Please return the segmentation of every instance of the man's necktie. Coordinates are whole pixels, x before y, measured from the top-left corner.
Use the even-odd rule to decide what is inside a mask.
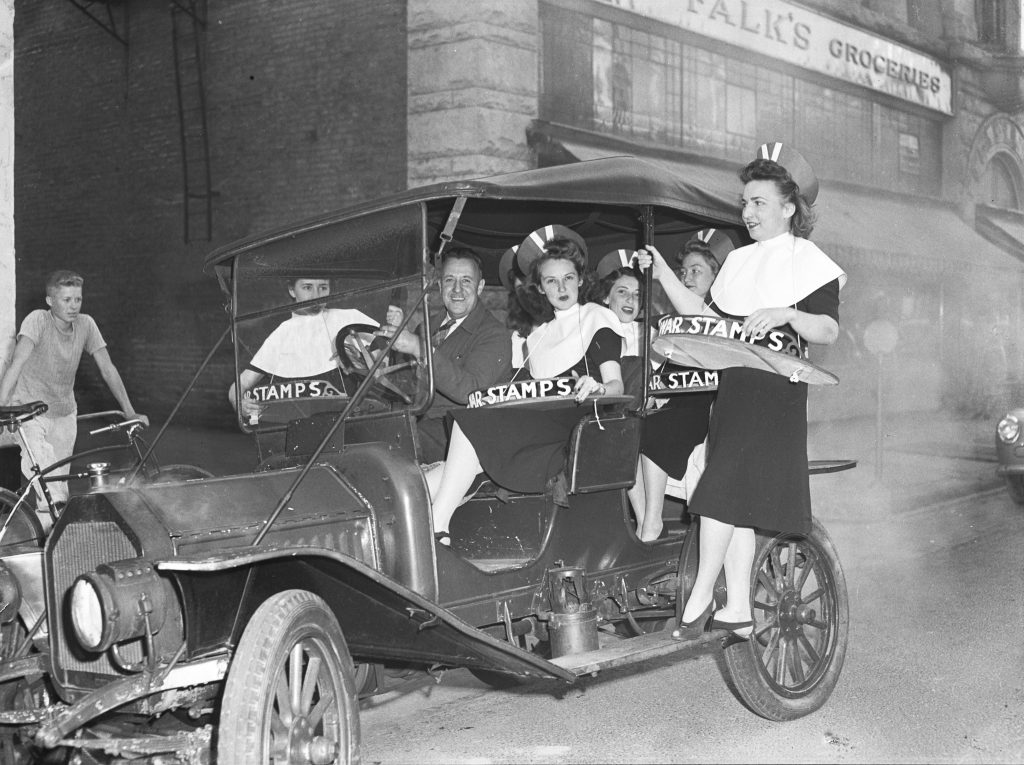
[[[432,349],[436,350],[446,337],[448,332],[455,323],[453,319],[448,319],[439,326],[432,336]]]

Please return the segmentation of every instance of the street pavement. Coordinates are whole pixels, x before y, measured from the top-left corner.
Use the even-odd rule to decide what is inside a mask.
[[[920,507],[995,490],[1002,486],[1002,480],[996,475],[995,426],[998,418],[984,419],[957,418],[940,411],[911,413],[881,418],[864,418],[810,424],[808,436],[808,459],[850,458],[858,461],[857,467],[844,472],[811,476],[811,487],[814,512],[824,522],[859,515],[899,514]]]

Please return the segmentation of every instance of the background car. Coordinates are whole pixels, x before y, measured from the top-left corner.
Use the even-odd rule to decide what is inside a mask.
[[[996,427],[995,441],[998,464],[997,474],[1004,478],[1009,495],[1016,503],[1024,505],[1024,407],[1011,410],[1000,419]]]

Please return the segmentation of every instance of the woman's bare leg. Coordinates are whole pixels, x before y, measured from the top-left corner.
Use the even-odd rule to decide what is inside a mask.
[[[436,491],[432,492],[431,501],[435,532],[448,530],[450,520],[461,501],[471,486],[474,478],[482,469],[475,449],[456,422],[452,431],[447,456]]]
[[[715,583],[722,568],[736,527],[702,515],[700,521],[700,527],[698,568],[693,588],[682,613],[682,621],[689,622],[694,620],[707,608],[713,597]]]
[[[642,455],[636,467],[635,483],[627,492],[636,520],[636,536],[640,539],[642,531],[646,509],[646,488],[644,484],[644,479],[641,465],[644,459]]]
[[[746,527],[736,527],[724,559],[724,569],[727,592],[727,602],[723,608],[714,615],[717,619],[729,622],[743,622],[751,619],[750,600],[750,586],[751,570],[756,549],[756,539],[754,529]],[[738,630],[737,634],[745,634],[749,630]]]
[[[642,532],[640,536],[641,540],[647,542],[656,540],[660,535],[663,529],[663,515],[665,492],[668,478],[667,473],[651,460],[642,456],[641,461],[646,497],[646,507],[644,516]]]

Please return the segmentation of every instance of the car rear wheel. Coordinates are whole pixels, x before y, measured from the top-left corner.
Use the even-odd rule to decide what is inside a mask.
[[[845,659],[849,626],[848,599],[844,574],[832,542],[820,524],[815,520],[810,535],[782,534],[770,537],[759,534],[752,576],[751,601],[755,625],[752,639],[727,645],[723,654],[729,675],[742,701],[756,714],[774,721],[792,720],[816,711],[826,702],[836,685]]]
[[[315,765],[356,762],[359,758],[359,723],[353,663],[337,620],[322,598],[303,590],[288,590],[271,597],[259,607],[244,630],[225,683],[221,706],[217,748],[219,765],[250,765],[254,763],[308,763]]]
[[[1018,505],[1024,505],[1024,475],[1006,475],[1005,479],[1009,495]]]

